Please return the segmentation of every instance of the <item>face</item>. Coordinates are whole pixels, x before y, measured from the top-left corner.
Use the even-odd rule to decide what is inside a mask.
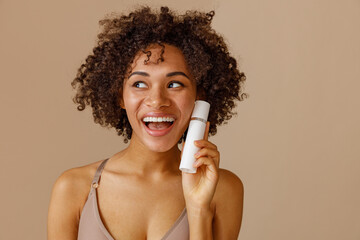
[[[194,80],[189,71],[181,50],[173,46],[165,44],[165,47],[163,55],[164,61],[156,63],[160,56],[161,48],[159,45],[153,45],[148,48],[152,54],[150,59],[147,64],[143,64],[147,57],[143,52],[137,54],[131,67],[131,71],[124,80],[121,105],[126,110],[128,118],[133,130],[131,142],[142,144],[152,151],[157,152],[164,152],[169,150],[175,146],[187,127],[189,122],[196,98],[196,85]]]

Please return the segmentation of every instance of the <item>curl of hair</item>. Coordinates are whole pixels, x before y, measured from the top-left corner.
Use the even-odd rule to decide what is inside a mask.
[[[151,44],[170,44],[181,50],[192,74],[196,81],[197,88],[202,90],[205,94],[205,100],[211,104],[208,120],[210,124],[209,135],[216,135],[218,125],[225,124],[235,113],[231,110],[236,106],[235,99],[240,101],[249,96],[243,90],[243,85],[246,79],[245,74],[238,70],[236,60],[230,54],[222,36],[215,32],[210,25],[214,15],[214,11],[207,13],[195,11],[188,11],[182,15],[178,15],[170,11],[168,7],[161,7],[160,12],[155,12],[145,5],[126,15],[106,17],[98,23],[102,26],[102,30],[98,37],[97,43],[92,52],[78,70],[76,77],[71,84],[76,91],[73,101],[78,105],[76,109],[83,111],[87,105],[91,105],[94,121],[104,127],[115,128],[118,135],[123,135],[125,144],[131,137],[132,129],[127,117],[125,110],[120,107],[120,103],[123,81],[136,54],[141,50],[150,57],[151,53],[144,51]],[[163,61],[162,55],[158,61]],[[183,140],[183,136],[179,141]]]

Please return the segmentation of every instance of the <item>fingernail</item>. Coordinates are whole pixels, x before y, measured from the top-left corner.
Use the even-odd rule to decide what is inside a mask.
[[[201,154],[197,153],[194,155],[195,157],[196,158]]]
[[[193,165],[195,168],[197,166],[198,162],[199,161],[195,161]]]

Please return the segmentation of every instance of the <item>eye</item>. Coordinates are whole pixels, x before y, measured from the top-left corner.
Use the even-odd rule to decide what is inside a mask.
[[[181,82],[172,82],[170,83],[169,83],[168,87],[171,88],[178,88],[184,86]]]
[[[133,86],[137,88],[146,88],[147,86],[144,82],[138,81],[134,83]]]

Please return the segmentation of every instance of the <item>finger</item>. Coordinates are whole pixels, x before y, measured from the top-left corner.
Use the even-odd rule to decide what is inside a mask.
[[[194,158],[198,158],[204,156],[208,156],[214,158],[218,158],[219,156],[219,152],[215,149],[207,148],[203,148],[197,152],[194,156],[196,157]]]
[[[218,166],[216,166],[216,164],[212,159],[204,157],[202,157],[198,159],[196,160],[198,161],[194,162],[193,166],[197,168],[201,167],[203,165],[207,167],[213,174],[217,176],[218,174]]]
[[[209,141],[205,140],[198,140],[194,142],[195,146],[199,147],[200,148],[206,147],[214,149],[217,149],[217,146]]]
[[[219,167],[220,158],[220,154],[217,150],[206,148],[204,148],[202,149],[194,155],[194,156],[196,160],[204,157],[207,158],[208,158],[214,162],[217,167]]]
[[[207,121],[206,126],[204,137],[205,140],[209,139],[208,138],[209,131],[210,123],[211,122]]]

